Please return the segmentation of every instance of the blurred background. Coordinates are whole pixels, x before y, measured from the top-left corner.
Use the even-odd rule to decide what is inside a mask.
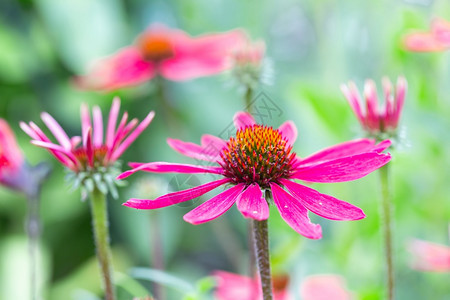
[[[203,133],[219,135],[230,123],[235,112],[244,109],[243,93],[230,83],[230,78],[225,74],[183,82],[165,82],[166,94],[177,116],[176,123],[167,124],[152,81],[137,87],[108,93],[79,91],[72,84],[72,76],[84,74],[92,61],[132,43],[137,35],[154,21],[184,30],[193,35],[244,28],[253,39],[264,39],[272,68],[271,84],[259,86],[256,93],[277,110],[262,121],[276,127],[286,120],[294,120],[300,135],[293,149],[302,157],[322,148],[362,136],[358,123],[339,88],[342,83],[353,79],[361,90],[366,78],[373,78],[380,88],[382,75],[395,79],[404,74],[409,85],[401,123],[401,140],[392,153],[393,200],[395,205],[395,259],[397,270],[397,299],[450,299],[449,275],[444,273],[429,273],[414,271],[409,267],[410,255],[405,246],[411,238],[418,238],[448,245],[448,225],[450,218],[450,51],[435,53],[414,53],[405,51],[401,44],[401,36],[413,29],[428,30],[433,16],[450,20],[450,2],[445,0],[364,1],[352,0],[209,1],[75,0],[1,0],[0,8],[0,116],[10,123],[30,164],[47,161],[53,165],[53,174],[43,187],[41,211],[42,224],[40,274],[43,299],[96,299],[102,293],[93,244],[89,207],[64,179],[65,171],[47,152],[32,145],[18,126],[19,121],[33,121],[42,126],[39,113],[46,110],[72,135],[80,135],[79,107],[82,102],[101,106],[105,117],[114,95],[122,97],[122,109],[141,120],[149,110],[156,110],[156,118],[123,157],[123,169],[127,169],[126,161],[160,161],[196,163],[170,149],[166,142],[167,136],[198,143]],[[187,295],[201,299],[212,299],[209,280],[204,278],[214,270],[225,270],[248,275],[247,222],[234,207],[216,221],[196,226],[183,222],[182,215],[208,198],[197,199],[186,204],[153,211],[139,211],[121,206],[129,197],[154,197],[210,180],[209,175],[189,176],[138,174],[128,179],[128,185],[120,190],[119,200],[109,199],[111,238],[120,298],[143,297],[152,286],[150,279],[167,280],[165,291],[168,299],[181,299]],[[276,209],[272,210],[270,220],[271,253],[274,272],[290,274],[289,290],[298,300],[300,282],[308,275],[323,273],[341,274],[359,299],[382,299],[384,279],[382,240],[379,230],[379,179],[376,173],[354,182],[322,185],[314,183],[313,188],[362,207],[368,218],[353,222],[329,221],[311,214],[312,221],[323,226],[323,240],[309,240],[297,234],[281,219]],[[0,187],[0,299],[29,299],[27,244],[25,232],[26,201],[22,195]],[[162,253],[167,278],[135,267],[151,268],[156,244]]]

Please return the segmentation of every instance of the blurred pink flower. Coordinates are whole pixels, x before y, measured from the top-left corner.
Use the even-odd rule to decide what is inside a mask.
[[[442,51],[450,49],[450,22],[447,21],[440,18],[437,18],[432,21],[431,28],[430,32],[413,32],[408,34],[404,36],[403,43],[406,49],[411,51],[422,52],[429,52]]]
[[[355,299],[351,292],[346,289],[346,282],[341,276],[329,274],[325,274],[323,275],[315,275],[307,277],[302,283],[300,289],[301,299],[306,300],[348,300]]]
[[[224,178],[186,190],[168,194],[153,200],[130,199],[123,205],[139,209],[155,209],[173,205],[196,198],[220,186],[227,184],[233,185],[188,213],[184,216],[184,220],[193,224],[200,224],[215,219],[224,213],[235,203],[244,217],[265,221],[269,216],[269,208],[261,189],[271,191],[274,202],[283,218],[294,230],[308,238],[317,239],[322,237],[320,225],[312,224],[308,216],[308,210],[325,218],[336,220],[357,220],[366,217],[361,209],[352,205],[295,182],[294,178],[309,182],[340,182],[358,179],[385,165],[390,159],[390,155],[380,153],[390,145],[389,139],[377,145],[373,140],[363,139],[347,142],[325,149],[305,158],[299,157],[291,150],[297,136],[297,130],[293,122],[287,121],[277,129],[257,124],[250,114],[240,111],[234,118],[234,123],[237,130],[236,135],[227,141],[211,135],[202,136],[201,145],[171,139],[167,142],[175,150],[189,157],[214,163],[218,166],[206,166],[160,162],[142,163],[129,163],[133,169],[122,173],[118,178],[124,178],[138,171],[161,173],[206,173],[222,175]]]
[[[15,184],[20,176],[21,170],[24,164],[24,159],[21,151],[18,146],[13,132],[6,121],[4,119],[0,119],[0,183],[6,186],[15,188],[17,184]]]
[[[54,118],[45,112],[40,115],[42,119],[56,139],[57,143],[52,142],[36,124],[32,122],[28,124],[21,122],[20,126],[32,139],[33,144],[47,149],[57,159],[64,165],[76,173],[92,170],[97,170],[102,167],[106,167],[111,166],[134,141],[150,123],[154,116],[154,111],[150,112],[140,124],[137,119],[132,119],[127,125],[128,117],[127,111],[124,113],[117,128],[116,125],[118,119],[120,107],[120,98],[115,98],[110,110],[105,141],[103,136],[104,134],[102,115],[100,108],[96,105],[93,109],[93,123],[91,123],[90,113],[86,105],[83,104],[81,108],[81,117],[82,137],[76,136],[69,138],[67,134]]]
[[[170,80],[179,81],[189,80],[199,77],[212,75],[221,72],[230,67],[228,55],[235,47],[246,41],[246,36],[242,30],[235,30],[223,33],[209,34],[196,37],[192,37],[180,30],[170,29],[160,24],[154,24],[141,34],[134,45],[123,48],[111,56],[99,60],[92,66],[91,70],[86,76],[82,76],[75,79],[76,84],[81,88],[97,90],[112,90],[124,87],[137,85],[149,80],[158,75]]]
[[[262,299],[260,281],[258,278],[253,278],[223,271],[215,271],[213,274],[216,279],[217,283],[216,289],[214,293],[214,298],[218,300],[257,300]],[[286,300],[293,299],[288,295],[287,286],[289,282],[289,279],[287,275],[281,275],[272,277],[273,287],[273,294],[274,300]]]
[[[414,239],[409,243],[408,248],[412,255],[412,262],[411,264],[412,268],[422,271],[443,272],[450,272],[450,247],[443,245],[437,244],[422,240]]]
[[[364,101],[361,97],[355,84],[351,82],[347,85],[342,85],[341,89],[364,130],[370,134],[376,136],[382,133],[393,133],[396,131],[403,106],[407,87],[407,83],[404,77],[399,77],[394,91],[391,81],[386,78],[382,79],[384,98],[384,103],[380,106],[377,95],[376,86],[373,80],[366,80],[364,88]]]

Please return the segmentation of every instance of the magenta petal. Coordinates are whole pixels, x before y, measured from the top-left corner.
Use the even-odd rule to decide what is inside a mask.
[[[264,198],[259,185],[255,183],[249,186],[238,196],[237,201],[237,206],[238,210],[242,213],[244,217],[254,219],[259,221],[266,220],[269,216],[269,207],[266,200]]]
[[[307,209],[318,215],[331,220],[358,220],[364,218],[365,216],[364,212],[359,208],[351,204],[337,199],[328,195],[322,194],[315,190],[286,179],[282,179],[281,182],[297,200],[301,202]]]
[[[222,174],[224,170],[220,167],[198,166],[195,165],[185,164],[168,163],[164,162],[153,162],[149,163],[128,163],[133,169],[124,172],[117,177],[119,180],[127,177],[135,173],[135,172],[142,171],[158,173],[168,173],[172,172],[177,173],[205,173]]]
[[[270,183],[271,188],[275,205],[276,205],[279,211],[281,216],[286,223],[298,233],[308,238],[313,239],[320,239],[322,235],[321,225],[311,223],[309,218],[307,209],[295,198],[288,193],[278,185],[274,183]]]
[[[171,148],[184,155],[190,157],[200,160],[210,161],[215,162],[221,158],[215,153],[211,153],[209,149],[196,144],[179,140],[168,138],[167,142]]]
[[[202,204],[189,212],[190,213],[185,214],[183,218],[185,221],[195,225],[207,222],[214,219],[218,217],[224,213],[235,203],[236,199],[245,187],[245,184],[240,184],[228,189],[207,201]]]
[[[221,150],[227,145],[227,141],[215,136],[207,134],[206,134],[201,137],[201,144],[204,152],[213,157],[219,157]]]
[[[240,129],[256,124],[256,123],[252,115],[246,112],[242,112],[242,111],[235,114],[233,119],[236,129]]]
[[[355,155],[337,159],[314,165],[304,167],[300,166],[297,170],[291,177],[292,178],[298,179],[310,182],[339,182],[355,180],[363,177],[381,167],[390,161],[391,157],[390,154],[385,154],[373,152],[366,153]]]
[[[66,149],[71,149],[71,144],[70,140],[68,136],[64,130],[59,124],[52,116],[45,112],[43,112],[42,114],[41,112],[41,117],[44,122],[49,129],[53,134],[59,143]]]
[[[280,133],[281,133],[283,137],[287,139],[287,140],[291,145],[294,144],[295,141],[297,137],[297,129],[295,125],[292,121],[285,121],[278,129]]]
[[[326,148],[315,153],[301,160],[301,164],[312,164],[319,163],[335,159],[353,155],[360,154],[366,152],[374,151],[379,152],[379,145],[375,145],[375,140],[363,138],[342,143]]]
[[[226,178],[211,182],[189,189],[168,194],[157,198],[153,200],[133,199],[135,198],[130,199],[122,205],[138,209],[155,209],[169,206],[183,202],[191,200],[200,196],[226,183],[230,182],[230,180]]]

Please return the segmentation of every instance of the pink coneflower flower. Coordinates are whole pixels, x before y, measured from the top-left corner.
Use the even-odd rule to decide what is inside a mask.
[[[34,123],[30,121],[28,125],[22,121],[20,124],[21,128],[34,140],[30,141],[35,145],[45,148],[57,159],[65,166],[71,170],[76,174],[81,174],[90,176],[96,173],[107,174],[108,168],[113,166],[123,153],[150,123],[154,116],[154,111],[150,112],[140,124],[136,118],[128,122],[128,115],[125,111],[116,129],[120,106],[120,98],[115,98],[111,107],[105,138],[104,133],[102,114],[100,109],[97,105],[93,109],[93,123],[87,106],[83,104],[81,108],[81,116],[82,138],[79,136],[69,137],[59,124],[52,116],[45,112],[40,115],[42,119],[56,139],[56,143],[50,140],[40,128]],[[106,181],[104,185],[96,181],[97,187],[105,191],[106,188],[111,188],[111,179],[101,178]]]
[[[235,47],[245,41],[246,35],[240,30],[235,30],[223,33],[209,34],[196,37],[192,37],[180,30],[170,29],[159,23],[151,26],[138,37],[134,45],[123,48],[111,56],[99,60],[92,66],[91,70],[86,76],[76,78],[76,83],[83,88],[97,90],[110,90],[137,85],[150,80],[157,75],[173,81],[183,81],[219,73],[230,67],[228,60],[228,53]]]
[[[450,247],[444,245],[433,243],[426,241],[415,239],[409,243],[408,248],[412,255],[412,261],[411,265],[414,269],[422,271],[441,272],[450,272]]]
[[[13,132],[6,121],[0,118],[0,184],[1,184],[14,189],[18,189],[20,185],[20,179],[22,174],[22,170],[25,162],[21,151],[17,144],[15,137]]]
[[[261,288],[261,284],[259,279],[223,271],[215,271],[213,274],[217,282],[216,289],[214,293],[214,298],[218,300],[233,300],[237,299],[242,300],[257,300],[262,299]],[[289,279],[287,275],[273,276],[273,296],[274,300],[286,300],[293,299],[288,295],[287,286],[289,282]]]
[[[450,22],[447,21],[440,18],[437,18],[432,21],[431,28],[430,32],[413,32],[408,34],[404,36],[403,43],[406,49],[410,51],[421,52],[433,52],[442,51],[450,49]]]
[[[187,190],[171,193],[152,200],[130,199],[123,205],[139,209],[155,209],[169,206],[196,198],[220,186],[227,185],[227,189],[185,215],[184,220],[193,224],[200,224],[215,219],[224,213],[236,202],[238,209],[245,217],[260,221],[269,218],[269,208],[261,190],[265,190],[273,195],[273,199],[283,219],[297,232],[309,238],[316,239],[321,238],[321,227],[309,221],[308,210],[323,217],[334,220],[357,220],[366,217],[361,209],[308,187],[294,182],[295,179],[311,182],[338,182],[354,180],[363,177],[387,163],[390,159],[390,155],[381,153],[391,142],[385,141],[377,145],[371,139],[362,139],[341,144],[325,149],[305,158],[301,158],[292,151],[292,146],[297,136],[297,129],[291,121],[287,121],[277,129],[255,123],[253,117],[249,113],[239,112],[235,116],[236,135],[226,141],[214,136],[203,135],[201,145],[169,139],[168,143],[175,150],[187,156],[211,162],[216,166],[206,166],[160,162],[144,163],[129,163],[133,169],[123,173],[117,178],[124,178],[138,171],[162,173],[172,172],[181,173],[207,173],[221,175],[223,178]]]
[[[306,300],[348,300],[355,299],[351,292],[347,290],[345,280],[341,276],[328,274],[322,275],[315,275],[307,277],[302,283],[300,289],[301,299]]]
[[[371,80],[366,80],[364,88],[364,101],[361,97],[355,84],[351,82],[347,85],[342,85],[341,89],[364,130],[371,136],[380,138],[380,134],[386,133],[390,136],[394,136],[396,131],[403,106],[407,87],[407,83],[404,77],[399,77],[394,92],[392,84],[389,79],[383,77],[382,84],[383,82],[384,103],[380,106],[378,99],[375,82]]]

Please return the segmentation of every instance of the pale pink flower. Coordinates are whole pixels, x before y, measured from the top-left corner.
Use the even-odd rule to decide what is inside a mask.
[[[414,239],[409,243],[408,248],[412,255],[412,261],[411,265],[414,269],[422,271],[443,272],[450,272],[450,247],[443,245],[417,239]]]
[[[142,163],[129,163],[133,169],[122,173],[118,178],[124,178],[138,171],[162,173],[207,173],[221,175],[223,178],[187,190],[171,193],[152,200],[130,199],[123,205],[139,209],[155,209],[169,206],[196,198],[220,186],[227,185],[226,190],[202,204],[184,216],[184,220],[193,224],[200,224],[215,219],[224,213],[235,203],[244,217],[265,221],[269,216],[269,207],[261,189],[272,192],[274,202],[282,217],[294,230],[308,238],[317,239],[322,237],[320,225],[312,224],[308,216],[308,210],[325,218],[336,220],[357,220],[366,217],[361,209],[350,204],[319,192],[304,185],[296,183],[294,179],[310,182],[338,182],[354,180],[362,177],[381,167],[390,160],[390,155],[380,153],[390,145],[389,139],[377,145],[371,139],[361,139],[344,143],[325,149],[305,158],[300,158],[291,150],[297,136],[297,130],[293,122],[287,121],[277,129],[257,124],[250,114],[241,111],[234,116],[234,123],[237,130],[236,134],[227,141],[211,135],[202,136],[201,145],[171,139],[167,142],[175,150],[189,157],[210,162],[216,166],[206,166],[160,162]]]
[[[45,112],[41,114],[41,118],[55,138],[57,143],[51,141],[39,127],[35,123],[31,122],[27,124],[21,121],[20,126],[32,139],[31,143],[38,146],[45,148],[57,159],[64,165],[76,173],[93,170],[97,170],[102,167],[108,167],[112,165],[134,141],[150,123],[154,116],[154,111],[150,112],[140,124],[136,118],[128,122],[128,113],[125,111],[116,129],[120,106],[120,98],[114,98],[109,115],[105,138],[104,133],[102,114],[100,109],[97,105],[93,108],[92,115],[93,122],[91,122],[91,117],[87,106],[83,104],[81,108],[81,117],[82,137],[76,136],[69,138],[67,134],[59,124],[52,116]]]
[[[183,81],[205,76],[216,74],[230,68],[228,61],[228,56],[231,51],[247,39],[242,30],[235,30],[223,33],[208,34],[196,37],[192,37],[180,30],[168,28],[160,24],[154,24],[141,34],[133,45],[121,49],[111,56],[101,59],[94,64],[87,75],[75,79],[76,84],[82,88],[97,90],[111,90],[140,84],[149,80],[158,75],[173,81]]]
[[[218,300],[257,300],[262,299],[262,294],[261,284],[259,278],[250,278],[250,277],[223,271],[215,271],[213,275],[216,279],[217,284],[214,294],[214,298]],[[278,276],[274,276],[272,280],[273,284],[273,294],[274,300],[286,300],[293,299],[288,295],[287,288],[289,278],[285,275]]]
[[[412,32],[404,36],[403,43],[406,49],[411,51],[422,52],[431,52],[442,51],[450,49],[450,22],[447,21],[440,18],[437,18],[432,21],[431,28],[430,32],[417,31],[419,32]]]
[[[301,299],[304,300],[350,300],[355,299],[352,293],[347,290],[345,280],[341,276],[329,274],[325,274],[321,275],[315,275],[305,278],[301,285],[300,289]]]
[[[8,124],[4,119],[0,119],[0,184],[13,188],[17,188],[21,176],[21,172],[25,162],[21,151],[17,144],[14,134]]]
[[[364,87],[364,99],[362,99],[355,84],[351,82],[347,85],[342,85],[341,89],[364,130],[368,132],[370,135],[377,136],[381,133],[388,133],[392,134],[396,131],[403,106],[407,87],[407,83],[404,77],[399,77],[394,91],[391,81],[384,77],[382,81],[383,87],[384,102],[380,104],[378,100],[376,86],[373,80],[366,80]]]

